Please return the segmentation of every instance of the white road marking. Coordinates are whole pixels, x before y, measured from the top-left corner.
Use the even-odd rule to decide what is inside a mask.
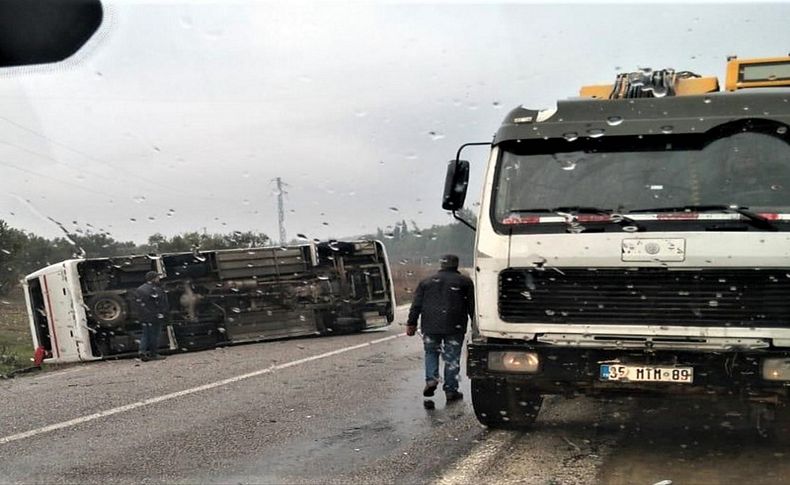
[[[0,438],[0,445],[77,425],[98,419],[122,413],[143,407],[227,385],[255,377],[272,373],[276,371],[337,355],[378,344],[404,336],[405,333],[390,336],[316,355],[277,365],[229,378],[180,391],[147,399],[88,415],[57,423],[20,433]]]
[[[485,441],[477,446],[465,457],[456,463],[440,478],[433,483],[436,485],[454,485],[472,483],[486,483],[485,476],[480,476],[481,472],[483,473],[489,468],[488,464],[504,451],[505,447],[509,445],[513,439],[513,435],[504,431],[496,431],[490,433]]]

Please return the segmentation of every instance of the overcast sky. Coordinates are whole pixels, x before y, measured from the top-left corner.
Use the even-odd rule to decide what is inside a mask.
[[[74,58],[61,65],[0,71],[0,217],[15,226],[49,237],[60,235],[49,216],[73,228],[103,228],[117,239],[142,242],[153,232],[256,230],[277,238],[277,202],[272,179],[281,176],[286,183],[287,234],[326,238],[363,234],[405,218],[423,226],[450,221],[439,205],[446,163],[464,141],[488,141],[507,112],[521,103],[532,108],[552,107],[556,99],[574,96],[582,84],[611,82],[618,71],[670,67],[723,77],[726,55],[745,57],[786,55],[790,49],[790,4],[667,5],[397,4],[248,2],[191,4],[186,1],[175,3],[109,3],[102,31]],[[474,151],[469,203],[477,201],[486,154]]]

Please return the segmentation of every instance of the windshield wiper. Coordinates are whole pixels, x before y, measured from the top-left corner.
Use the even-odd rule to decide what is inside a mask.
[[[754,227],[770,231],[779,231],[778,227],[768,219],[741,206],[729,205],[686,205],[684,206],[675,206],[644,209],[629,210],[629,213],[647,213],[670,212],[698,212],[719,211],[727,213],[736,213],[742,216]]]
[[[521,209],[514,209],[509,212],[516,213],[552,213],[560,215],[587,214],[594,214],[611,216],[609,221],[603,220],[594,222],[606,222],[618,224],[622,226],[630,226],[634,227],[639,231],[644,231],[645,228],[632,219],[622,214],[611,209],[605,209],[588,206],[561,206],[549,209],[545,208]]]

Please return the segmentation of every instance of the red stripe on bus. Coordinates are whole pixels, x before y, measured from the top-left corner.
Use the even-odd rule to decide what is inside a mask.
[[[54,315],[50,298],[50,293],[48,287],[47,278],[45,274],[43,277],[45,293],[48,307],[49,311],[49,315],[50,331],[52,335],[54,342],[53,348],[56,354],[56,357],[60,357],[59,349],[57,340],[57,336],[55,330],[55,324]]]

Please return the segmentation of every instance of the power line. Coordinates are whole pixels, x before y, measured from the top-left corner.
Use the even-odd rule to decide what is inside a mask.
[[[198,196],[182,191],[178,189],[141,176],[133,172],[127,170],[120,166],[116,166],[95,157],[87,153],[53,139],[39,132],[0,115],[0,119],[24,131],[39,137],[53,145],[61,147],[86,159],[104,166],[108,166],[129,176],[137,179],[148,184],[156,186],[174,193],[204,200],[213,201],[222,200],[226,202],[235,202],[228,199],[223,199],[215,197]],[[66,166],[70,165],[45,155],[34,152],[33,153]],[[75,167],[70,167],[76,170],[85,170]],[[18,147],[25,151],[33,152],[30,150]],[[94,172],[93,176],[98,176]],[[14,146],[9,143],[5,143],[12,146]]]

